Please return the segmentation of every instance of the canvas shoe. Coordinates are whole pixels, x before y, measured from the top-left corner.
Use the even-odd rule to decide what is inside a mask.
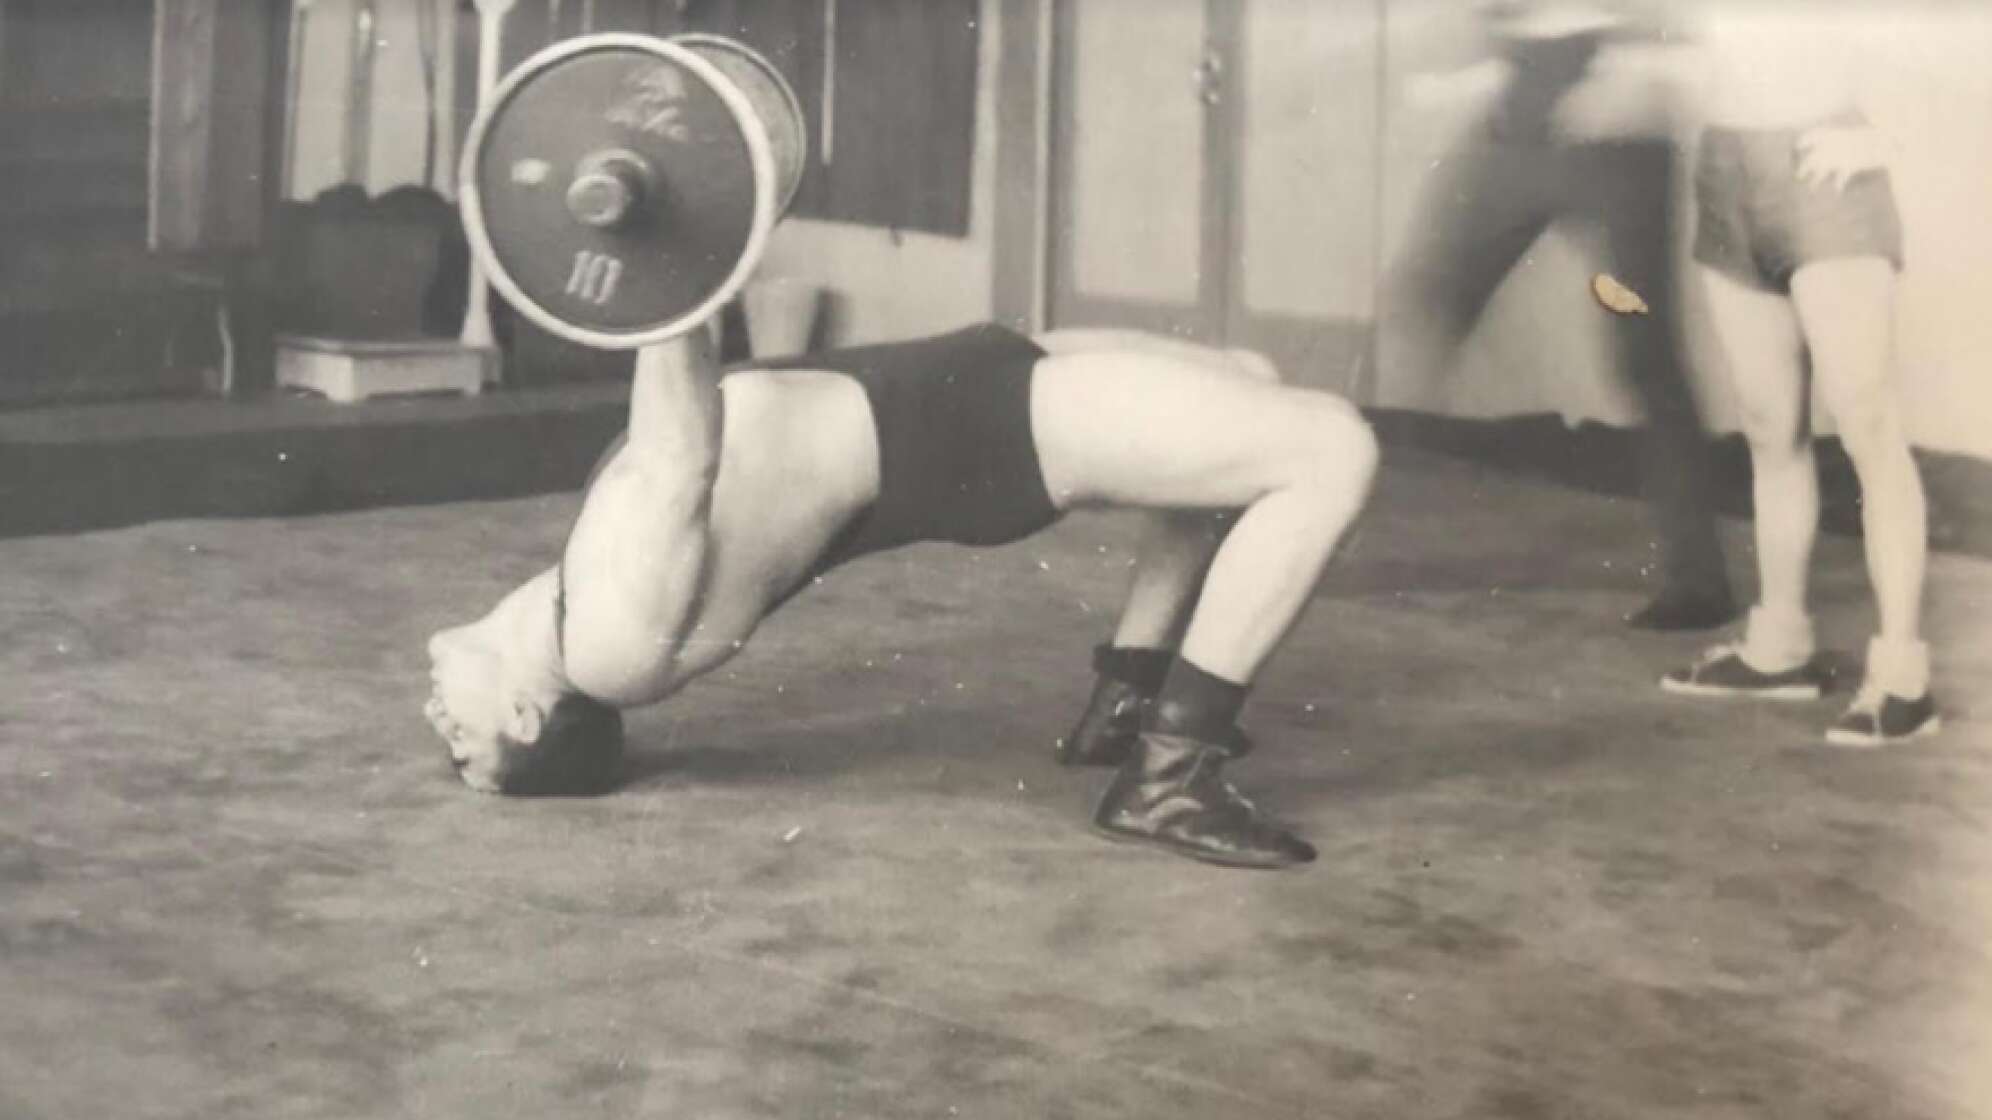
[[[1847,710],[1826,732],[1827,742],[1843,746],[1878,747],[1936,734],[1941,728],[1941,718],[1932,696],[1927,690],[1916,699],[1906,699],[1889,693],[1878,687],[1864,686]]]
[[[1681,695],[1713,697],[1754,697],[1779,700],[1800,701],[1819,699],[1825,692],[1826,676],[1814,659],[1791,669],[1769,672],[1756,669],[1744,659],[1741,645],[1723,644],[1709,649],[1691,665],[1667,672],[1659,682],[1664,690]]]

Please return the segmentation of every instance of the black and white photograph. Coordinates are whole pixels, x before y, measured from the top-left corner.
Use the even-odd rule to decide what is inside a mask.
[[[0,1120],[833,1120],[1992,1120],[1992,4],[1977,0],[0,0]]]

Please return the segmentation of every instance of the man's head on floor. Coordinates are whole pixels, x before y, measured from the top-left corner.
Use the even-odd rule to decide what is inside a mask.
[[[618,710],[567,688],[558,675],[552,588],[537,579],[517,589],[487,615],[471,623],[437,632],[429,641],[432,689],[424,714],[447,745],[452,765],[465,783],[478,791],[524,796],[577,796],[604,792],[617,784],[624,728]]]

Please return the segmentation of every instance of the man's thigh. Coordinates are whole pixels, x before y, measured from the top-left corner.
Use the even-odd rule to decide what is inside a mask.
[[[1674,285],[1676,162],[1671,146],[1658,140],[1591,142],[1573,145],[1561,154],[1562,212],[1591,222],[1604,232],[1612,268],[1640,293],[1670,291]]]
[[[1553,217],[1565,198],[1562,177],[1566,169],[1557,157],[1558,149],[1548,143],[1503,139],[1477,124],[1440,157],[1419,188],[1398,263],[1405,270],[1457,277],[1462,282],[1502,276]]]
[[[1160,508],[1225,509],[1243,507],[1291,480],[1295,472],[1331,456],[1338,441],[1369,444],[1368,429],[1354,408],[1333,395],[1240,375],[1217,350],[1210,359],[1133,348],[1056,354],[1039,362],[1032,392],[1033,433],[1047,490],[1061,510],[1095,503]]]

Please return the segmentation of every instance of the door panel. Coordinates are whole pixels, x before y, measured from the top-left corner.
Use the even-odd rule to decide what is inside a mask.
[[[1372,304],[1371,263],[1376,253],[1375,224],[1370,219],[1376,191],[1376,44],[1370,0],[1253,0],[1248,9],[1237,94],[1242,101],[1238,167],[1240,171],[1239,306],[1244,313],[1320,318],[1368,316]]]
[[[1296,381],[1341,391],[1350,390],[1373,309],[1377,267],[1379,22],[1377,0],[1252,0],[1245,4],[1228,120],[1235,131],[1230,166],[1238,178],[1225,340],[1265,351]]]
[[[1212,209],[1207,193],[1205,103],[1199,95],[1199,67],[1207,53],[1204,0],[1066,0],[1057,11],[1053,179],[1053,238],[1052,315],[1054,322],[1131,325],[1209,335],[1220,322],[1206,279]]]

